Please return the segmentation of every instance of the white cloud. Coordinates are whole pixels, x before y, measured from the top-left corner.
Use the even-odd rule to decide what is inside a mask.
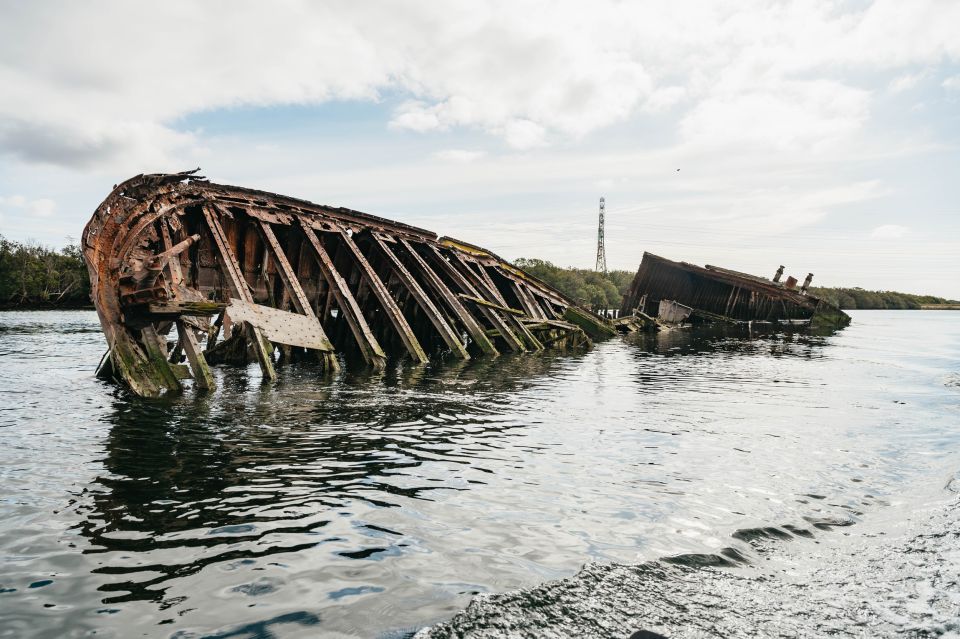
[[[908,227],[894,224],[887,224],[876,227],[870,232],[870,237],[874,239],[899,239],[905,236],[909,231]]]
[[[542,126],[530,120],[524,119],[512,119],[504,125],[502,134],[507,144],[516,149],[522,150],[534,148],[546,145],[546,129]]]
[[[657,113],[669,110],[682,101],[687,95],[687,88],[680,86],[668,86],[654,90],[643,106],[643,110],[650,113]]]
[[[486,154],[482,151],[460,149],[450,149],[437,152],[433,155],[438,159],[445,161],[457,163],[469,163],[481,158]]]
[[[719,145],[732,144],[760,144],[774,148],[795,149],[826,144],[835,145],[841,143],[851,134],[857,131],[868,115],[868,93],[862,90],[850,88],[829,81],[805,81],[801,82],[782,82],[766,91],[725,94],[705,99],[684,118],[680,125],[681,136],[690,143]]]
[[[393,128],[406,129],[421,133],[429,131],[444,129],[448,127],[441,119],[438,106],[430,106],[421,101],[407,101],[399,107],[390,123]]]
[[[335,99],[376,101],[389,94],[409,97],[395,112],[391,126],[416,132],[447,131],[463,126],[501,137],[510,147],[526,149],[580,137],[643,113],[690,107],[683,126],[687,137],[737,144],[721,131],[751,123],[750,142],[792,149],[823,144],[855,132],[869,114],[869,94],[846,78],[860,71],[893,70],[960,59],[960,41],[953,26],[960,23],[960,2],[878,0],[865,5],[764,0],[715,4],[692,11],[682,3],[572,2],[452,0],[448,2],[314,3],[291,0],[282,3],[169,1],[155,6],[102,0],[83,4],[62,2],[7,4],[0,31],[0,150],[23,160],[83,167],[157,168],[203,152],[203,134],[177,130],[177,118],[201,111],[242,105],[315,104]]]
[[[28,210],[31,215],[44,218],[52,216],[56,209],[56,203],[52,200],[47,198],[43,198],[31,201]]]
[[[12,196],[0,196],[0,212],[4,209],[31,216],[41,218],[51,217],[55,212],[57,207],[55,201],[49,198],[29,199],[21,195],[14,195]]]
[[[942,87],[949,90],[960,90],[960,75],[957,75],[946,78],[942,83]]]
[[[920,73],[910,74],[906,74],[898,76],[891,81],[888,86],[888,91],[895,94],[904,92],[914,88],[926,75],[925,71]]]

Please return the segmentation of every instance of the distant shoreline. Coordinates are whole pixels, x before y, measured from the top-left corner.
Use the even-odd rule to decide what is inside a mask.
[[[91,302],[86,302],[72,301],[57,304],[49,303],[28,303],[22,304],[4,303],[0,303],[0,311],[48,311],[71,310],[96,310],[94,306]]]
[[[35,304],[35,303],[20,305],[14,304],[0,304],[0,312],[16,312],[77,310],[84,310],[95,311],[96,309],[92,303],[88,303],[71,302],[60,304]],[[882,308],[874,308],[846,309],[856,311],[902,311],[939,310],[960,311],[960,304],[944,304],[942,305],[923,305],[918,308],[900,308],[896,309]]]

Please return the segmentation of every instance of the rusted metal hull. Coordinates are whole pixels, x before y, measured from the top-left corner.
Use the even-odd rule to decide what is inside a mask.
[[[656,317],[666,308],[671,310],[670,316],[675,319],[677,305],[690,308],[682,317],[692,321],[737,323],[752,322],[764,322],[805,325],[818,329],[832,329],[844,327],[850,323],[850,317],[835,306],[814,296],[771,280],[712,266],[703,267],[685,262],[677,262],[645,252],[639,269],[624,298],[621,313],[625,315],[641,312]]]
[[[199,388],[213,388],[210,363],[257,361],[266,380],[274,378],[276,365],[305,357],[318,358],[326,370],[335,370],[344,361],[380,368],[390,356],[422,363],[433,357],[495,356],[502,352],[531,352],[550,346],[583,346],[611,331],[601,319],[579,307],[557,291],[486,250],[415,227],[347,209],[324,206],[280,195],[208,182],[194,173],[139,175],[114,188],[83,231],[82,245],[92,284],[92,296],[110,349],[107,370],[139,396],[154,396],[182,390],[182,380],[191,377]]]

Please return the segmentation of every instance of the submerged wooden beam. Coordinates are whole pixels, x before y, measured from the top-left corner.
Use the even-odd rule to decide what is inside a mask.
[[[236,299],[252,304],[253,300],[250,291],[234,254],[228,245],[224,231],[218,220],[208,207],[203,207],[203,215],[219,253],[221,268]],[[260,329],[252,324],[246,323],[246,330],[265,379],[274,380],[276,375],[271,356],[269,343]]]
[[[468,277],[447,260],[436,246],[432,246],[434,261],[461,290],[472,297],[481,299],[484,298],[471,282]],[[512,331],[505,320],[497,311],[485,306],[478,306],[480,311],[493,325],[507,344],[509,348],[515,352],[522,352],[526,350],[523,344]]]
[[[459,300],[420,255],[407,239],[401,237],[400,241],[417,266],[420,273],[434,292],[442,299],[461,322],[469,335],[483,352],[490,355],[500,355],[498,351],[486,335],[482,328],[474,317]]]
[[[367,363],[376,368],[383,368],[386,359],[386,355],[371,330],[346,282],[337,270],[330,256],[319,240],[314,229],[300,218],[300,225],[309,246],[329,287],[330,294],[336,301],[338,307],[344,315],[363,357]]]
[[[429,359],[414,334],[412,329],[383,282],[374,270],[346,229],[339,229],[340,239],[358,265],[367,283],[380,303],[411,357],[417,362],[426,363]]]
[[[196,383],[199,388],[209,390],[215,388],[215,381],[194,333],[194,329],[183,320],[177,320],[176,324],[181,347],[187,358]]]
[[[305,293],[302,286],[268,222],[259,219],[259,227],[265,240],[265,244],[278,264],[278,271],[294,306],[298,312],[305,316],[312,325],[316,333],[315,343],[321,346],[313,349],[320,352],[322,361],[327,369],[333,371],[339,368],[334,352],[334,348],[324,332],[323,327]]]
[[[480,264],[480,274],[471,267],[471,263],[476,263],[472,258],[468,259],[459,254],[454,254],[454,260],[460,264],[468,279],[476,289],[486,298],[497,300],[506,307],[506,301]],[[525,347],[535,350],[543,350],[543,346],[527,327],[512,314],[505,314],[506,323],[511,327],[511,331],[521,339]]]
[[[431,299],[390,248],[375,232],[372,237],[374,242],[386,257],[395,274],[421,307],[426,315],[450,350],[463,359],[470,358],[463,343],[446,321]]]

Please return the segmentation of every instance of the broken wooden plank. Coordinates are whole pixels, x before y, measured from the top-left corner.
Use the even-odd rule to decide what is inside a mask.
[[[499,352],[488,338],[479,323],[420,255],[407,239],[401,237],[400,242],[414,261],[420,273],[434,292],[443,300],[464,326],[470,336],[483,353],[499,356]]]
[[[391,267],[398,278],[421,307],[431,323],[440,335],[446,345],[455,353],[463,359],[471,359],[465,347],[433,302],[420,285],[388,246],[374,233],[372,237],[375,244],[386,257]]]
[[[277,239],[269,223],[263,220],[259,220],[259,227],[263,235],[268,250],[277,262],[279,273],[293,306],[310,321],[314,323],[317,331],[326,347],[318,349],[321,353],[320,357],[326,369],[333,372],[340,368],[334,353],[334,347],[327,337],[317,316],[304,291],[302,286]],[[286,352],[285,356],[289,357],[290,353]]]
[[[226,310],[233,322],[245,322],[255,327],[271,342],[322,351],[332,351],[333,347],[315,319],[305,315],[283,311],[275,308],[233,298]]]
[[[340,239],[360,268],[363,277],[386,313],[391,324],[397,332],[407,351],[414,360],[425,364],[429,359],[414,334],[412,329],[383,282],[373,269],[346,229],[338,227]]]
[[[300,225],[329,288],[328,297],[332,295],[345,318],[365,361],[376,368],[383,368],[386,356],[382,348],[372,332],[345,280],[336,269],[333,260],[320,242],[314,230],[300,218]]]
[[[156,381],[171,391],[180,392],[182,388],[170,364],[167,359],[166,340],[157,333],[154,325],[150,324],[140,330],[143,345],[146,351],[148,359],[158,374]]]
[[[218,314],[226,308],[226,303],[210,301],[183,301],[171,300],[164,302],[156,302],[146,305],[146,311],[150,314],[154,315],[191,316],[212,316]]]
[[[198,388],[209,390],[215,388],[215,381],[194,333],[194,329],[181,319],[177,319],[176,325],[179,336],[179,343],[186,356]]]
[[[171,285],[176,288],[183,284],[183,278],[179,255],[174,259],[169,260],[167,265],[171,279]],[[173,247],[173,243],[166,219],[162,218],[159,221],[165,251],[170,251]]]
[[[602,339],[613,336],[616,332],[614,328],[592,313],[576,306],[571,305],[567,307],[562,318],[579,326],[593,339]]]
[[[515,309],[488,301],[482,298],[471,295],[463,294],[458,294],[458,297],[468,300],[476,304],[502,312],[514,315],[514,316],[525,317],[525,313],[521,310]]]
[[[453,260],[461,265],[467,278],[486,298],[499,301],[506,307],[506,302],[490,278],[481,267],[486,279],[472,268],[470,262],[461,255],[454,253]],[[505,315],[506,321],[511,327],[513,332],[523,340],[525,346],[535,350],[543,350],[543,346],[527,327],[519,321],[517,315],[510,313]]]
[[[527,315],[536,319],[546,319],[546,315],[541,307],[530,293],[525,284],[509,277],[509,281],[514,292],[524,309]]]
[[[294,271],[268,222],[260,220],[258,226],[264,238],[267,249],[272,252],[272,257],[277,260],[280,277],[290,294],[292,303],[298,312],[316,320],[316,315]]]
[[[433,260],[464,293],[479,299],[483,299],[482,295],[470,281],[465,274],[461,273],[451,262],[447,260],[436,246],[431,246]],[[522,352],[526,350],[522,342],[513,332],[508,325],[507,321],[495,310],[481,304],[478,308],[483,316],[497,329],[509,348],[515,352]]]
[[[220,256],[220,264],[234,297],[248,303],[252,304],[252,297],[235,256],[229,247],[222,227],[217,219],[207,207],[203,207],[203,214]],[[248,337],[252,344],[264,378],[271,380],[276,379],[276,374],[271,357],[270,346],[262,332],[251,324],[248,330]]]

